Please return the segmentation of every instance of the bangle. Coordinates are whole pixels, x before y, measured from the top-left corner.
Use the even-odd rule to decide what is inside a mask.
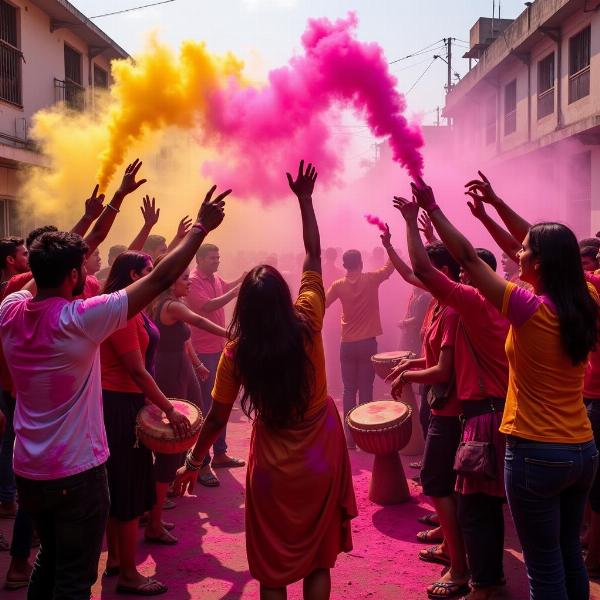
[[[400,374],[399,381],[402,383],[406,383],[405,379],[404,378],[405,374],[409,371],[407,369]]]
[[[193,450],[189,450],[186,456],[185,463],[186,469],[193,471],[199,471],[202,467],[202,461],[196,460],[193,454]]]
[[[121,210],[117,208],[110,203],[106,205],[106,207],[112,210],[117,213],[121,212],[119,211]]]
[[[191,229],[196,229],[205,235],[209,234],[208,233],[207,229],[202,225],[203,224],[199,222],[192,225]]]
[[[206,367],[205,366],[203,363],[198,363],[200,364],[193,366],[194,370],[198,370]]]

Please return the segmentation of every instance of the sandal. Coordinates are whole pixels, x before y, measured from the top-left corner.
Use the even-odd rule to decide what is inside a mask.
[[[170,510],[176,508],[177,504],[173,501],[167,498],[164,502],[163,505],[162,509],[165,510]]]
[[[175,527],[175,524],[170,522],[161,521],[161,524],[164,529],[168,531],[172,531]],[[147,515],[145,515],[139,518],[139,526],[144,527],[148,525],[149,519]]]
[[[415,469],[422,469],[422,462],[420,461],[416,461],[418,462],[411,462],[409,463],[409,467]]]
[[[428,597],[432,600],[442,600],[450,598],[459,598],[470,592],[470,588],[468,583],[447,582],[439,581],[432,584],[427,590]],[[435,593],[433,590],[437,588],[445,591],[442,593]]]
[[[418,557],[421,561],[428,562],[450,566],[450,558],[447,554],[438,552],[440,546],[438,545],[428,548],[424,549],[419,552]]]
[[[168,587],[154,579],[147,578],[146,582],[136,587],[122,585],[121,583],[116,586],[116,592],[120,594],[127,594],[143,596],[153,596],[162,594],[168,592]]]
[[[216,487],[220,486],[220,482],[214,473],[209,471],[199,475],[197,481],[202,485],[208,487]]]
[[[211,463],[212,469],[223,468],[236,468],[245,466],[246,462],[244,460],[231,457],[229,457],[227,461],[215,463],[214,458]]]
[[[153,544],[170,545],[174,545],[178,543],[178,539],[167,531],[165,531],[159,536],[155,537],[151,537],[147,535],[144,536],[145,542]]]
[[[432,535],[432,532],[436,530],[432,529],[430,530],[421,531],[416,534],[417,540],[422,543],[428,543],[441,544],[444,540],[443,535],[439,534]]]
[[[439,520],[437,513],[431,513],[417,518],[417,521],[423,524],[436,527],[440,525]]]
[[[24,588],[24,587],[28,587],[29,583],[29,577],[20,577],[22,578],[8,579],[5,580],[4,589],[12,591]]]

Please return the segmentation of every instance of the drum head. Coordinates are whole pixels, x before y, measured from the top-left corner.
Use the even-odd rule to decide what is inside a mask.
[[[403,359],[408,358],[413,354],[409,351],[393,351],[391,352],[385,352],[376,354],[371,357],[372,362],[398,362]]]
[[[350,424],[360,429],[379,429],[391,426],[405,420],[410,412],[409,408],[404,402],[388,401],[375,401],[361,405],[350,411],[348,415],[348,420]]]
[[[174,437],[173,430],[164,412],[153,404],[144,406],[138,413],[138,425],[149,435],[158,439],[171,439]],[[176,409],[187,417],[191,424],[193,433],[197,432],[202,422],[201,414],[198,408],[190,402],[181,400],[169,399]]]

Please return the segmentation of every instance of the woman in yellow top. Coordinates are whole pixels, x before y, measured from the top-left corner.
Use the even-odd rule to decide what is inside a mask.
[[[301,161],[296,181],[287,173],[290,187],[299,199],[306,253],[299,296],[294,303],[284,277],[273,267],[262,265],[249,272],[242,283],[230,330],[232,342],[227,345],[220,361],[212,394],[213,404],[195,447],[190,453],[175,483],[175,491],[181,494],[192,489],[203,457],[228,419],[239,389],[243,387],[242,408],[253,421],[246,485],[246,543],[250,573],[259,581],[261,600],[286,599],[286,585],[304,579],[304,597],[313,600],[328,599],[330,594],[330,573],[339,552],[352,549],[350,521],[357,514],[349,460],[342,425],[335,405],[328,395],[321,332],[325,307],[325,296],[321,275],[320,238],[312,203],[312,193],[317,175],[310,163],[305,171]]]
[[[515,239],[523,242],[515,258],[519,261],[519,278],[533,286],[533,291],[520,288],[496,275],[478,256],[466,238],[454,228],[436,204],[432,191],[422,180],[412,188],[419,205],[427,211],[441,239],[469,275],[473,285],[506,315],[511,325],[506,344],[509,367],[509,384],[501,431],[507,435],[505,462],[505,482],[508,501],[522,546],[530,584],[530,598],[537,600],[581,600],[589,598],[589,581],[582,557],[579,536],[586,499],[597,469],[598,455],[583,399],[584,372],[589,352],[597,345],[599,308],[585,281],[577,240],[571,229],[557,223],[542,223],[531,226],[504,203],[494,192],[488,180],[480,173],[481,179],[468,182],[466,192],[476,203],[485,202],[494,207]],[[468,598],[480,600],[479,590],[474,590]]]

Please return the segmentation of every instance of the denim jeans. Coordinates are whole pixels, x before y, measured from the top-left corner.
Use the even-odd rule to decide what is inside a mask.
[[[589,596],[589,581],[583,561],[579,536],[587,497],[598,467],[598,453],[594,441],[578,444],[568,444],[535,442],[508,436],[505,459],[505,481],[507,496],[519,538],[522,546],[530,584],[530,600],[587,600]]]
[[[0,402],[0,408],[6,416],[6,427],[4,432],[1,437],[0,448],[0,503],[9,503],[14,501],[16,496],[16,486],[12,462],[15,437],[13,422],[15,406],[15,398],[11,396],[8,392],[2,391]]]
[[[202,404],[201,409],[206,417],[212,405],[212,390],[214,386],[218,364],[221,356],[221,352],[216,353],[207,354],[197,353],[198,357],[210,372],[206,381],[199,381],[202,393]],[[214,443],[213,448],[213,454],[222,454],[226,453],[228,447],[226,441],[226,433],[227,427],[225,426]]]
[[[350,410],[356,406],[358,391],[358,405],[373,401],[373,386],[375,375],[371,361],[371,356],[377,353],[377,341],[375,337],[363,340],[354,342],[342,342],[340,348],[340,358],[343,387],[344,426],[347,439],[351,439],[350,434],[345,421],[345,417]]]
[[[97,579],[98,565],[104,533],[108,519],[110,501],[105,465],[97,467],[69,477],[53,480],[34,480],[16,477],[20,504],[31,515],[41,543],[33,568],[28,591],[28,600],[89,600],[92,586]]]

